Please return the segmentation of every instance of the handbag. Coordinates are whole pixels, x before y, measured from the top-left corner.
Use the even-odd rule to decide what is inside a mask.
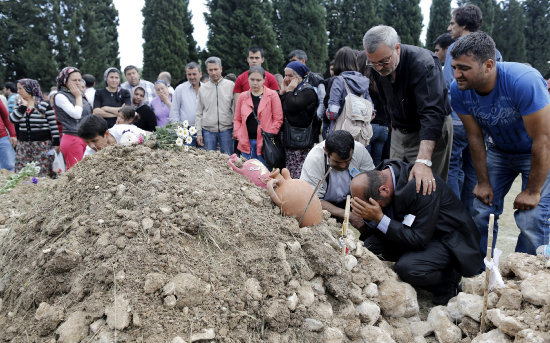
[[[292,149],[304,149],[311,148],[313,144],[313,119],[308,127],[304,128],[297,127],[291,126],[285,117],[284,124],[284,137],[285,147]]]
[[[280,138],[278,134],[268,133],[263,130],[260,123],[255,110],[253,108],[253,114],[261,130],[263,142],[262,150],[261,154],[265,161],[268,167],[275,168],[283,168],[285,165],[285,158],[284,149],[281,142]]]

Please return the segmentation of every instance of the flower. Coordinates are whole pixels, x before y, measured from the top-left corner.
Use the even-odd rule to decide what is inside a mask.
[[[191,144],[193,140],[191,136],[187,136],[185,140],[186,145],[187,144]]]
[[[189,133],[192,135],[195,135],[197,132],[197,130],[195,126],[191,126],[189,129]]]
[[[179,148],[180,147],[183,145],[183,139],[180,137],[179,136],[176,140],[176,144]]]
[[[144,138],[143,134],[139,133],[137,137],[138,139],[137,143],[140,144],[142,144],[144,140]]]
[[[38,179],[36,177],[32,177],[32,182],[33,184],[37,184],[38,183]]]
[[[186,129],[189,127],[189,123],[188,120],[184,120],[182,124],[183,128]]]
[[[187,146],[184,146],[184,151],[189,151],[189,146],[185,145]]]
[[[184,133],[185,129],[182,127],[178,126],[177,130],[176,128],[176,133],[178,137],[184,137]]]
[[[127,132],[124,132],[120,139],[119,144],[126,146],[127,146],[138,143],[138,136],[134,133],[130,131],[125,131]]]
[[[189,130],[185,129],[183,131],[183,135],[180,137],[185,138],[189,136]]]
[[[40,167],[39,166],[35,166],[35,170],[37,174],[40,173]]]

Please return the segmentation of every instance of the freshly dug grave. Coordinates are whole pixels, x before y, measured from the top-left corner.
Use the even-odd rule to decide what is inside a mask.
[[[7,342],[143,341],[152,342],[213,340],[223,342],[360,342],[365,337],[375,337],[409,343],[413,338],[406,319],[419,320],[416,293],[409,285],[398,281],[391,269],[359,244],[352,243],[352,255],[342,257],[338,243],[340,226],[332,218],[315,227],[300,229],[294,219],[281,216],[265,191],[234,172],[226,164],[227,156],[215,152],[154,150],[144,146],[108,148],[81,162],[57,180],[24,185],[2,198],[6,232],[0,244],[0,339]],[[17,198],[15,215],[9,208],[10,198]]]
[[[282,217],[265,191],[231,170],[226,164],[227,156],[215,152],[155,150],[143,146],[131,147],[109,147],[81,162],[57,180],[40,180],[38,184],[24,183],[0,199],[0,342],[194,342],[469,342],[475,335],[476,313],[468,306],[458,307],[454,298],[448,306],[420,310],[416,292],[410,285],[400,282],[391,268],[354,240],[351,244],[351,255],[342,257],[338,241],[340,225],[327,217],[319,226],[299,229],[295,219]],[[543,337],[548,331],[548,304],[532,304],[528,299],[546,294],[536,291],[529,296],[521,294],[520,305],[510,309],[500,306],[503,313],[487,316],[496,322],[504,313],[528,325],[515,335],[517,342],[531,342],[520,337]],[[513,261],[531,260],[506,269],[507,284],[522,288],[521,280],[547,271],[539,258],[519,255]],[[465,281],[465,292],[475,293],[483,276]],[[492,294],[492,308],[500,308]]]

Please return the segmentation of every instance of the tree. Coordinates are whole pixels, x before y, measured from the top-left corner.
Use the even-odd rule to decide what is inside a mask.
[[[234,73],[238,75],[249,68],[246,59],[248,49],[252,46],[259,46],[263,48],[265,61],[262,67],[275,73],[282,69],[283,59],[281,50],[278,46],[275,32],[272,24],[273,10],[270,1],[254,0],[208,0],[207,5],[210,13],[205,13],[206,22],[209,28],[207,47],[209,56],[218,56],[222,61],[224,73]]]
[[[550,0],[525,0],[524,5],[527,24],[525,30],[526,48],[527,62],[531,63],[534,67],[540,71],[542,75],[547,77],[550,72],[550,64],[548,62],[550,54]]]
[[[494,33],[492,37],[495,41],[497,47],[503,56],[504,61],[527,62],[526,52],[525,31],[526,24],[524,10],[520,3],[516,0],[504,0],[497,9],[495,17],[494,29]]]
[[[315,71],[324,71],[328,59],[327,42],[326,23],[325,19],[326,13],[324,6],[319,1],[313,0],[291,1],[293,0],[274,0],[273,4],[275,11],[275,15],[273,20],[280,48],[285,55],[296,49],[301,49],[307,52],[308,58],[307,64],[309,68]]]
[[[376,10],[377,2],[366,0],[338,0],[330,4],[333,6],[331,12],[327,14],[327,22],[330,20],[334,29],[330,31],[329,55],[332,60],[337,50],[344,46],[348,46],[354,49],[363,50],[362,40],[365,33],[372,27],[382,23],[382,19]]]
[[[6,41],[1,44],[3,48],[0,52],[0,60],[5,69],[4,75],[5,79],[14,81],[23,78],[32,78],[38,80],[43,87],[48,88],[54,84],[58,71],[52,52],[50,21],[52,16],[52,11],[46,0],[4,0],[0,9],[0,25],[6,35],[2,38]]]
[[[82,20],[83,25],[85,29],[82,33],[80,41],[83,59],[80,66],[83,73],[95,75],[97,86],[103,84],[103,74],[106,69],[110,67],[115,67],[120,68],[118,37],[118,33],[117,29],[118,23],[118,12],[114,6],[112,0],[84,1]]]
[[[494,23],[495,17],[495,13],[497,6],[496,0],[459,0],[458,3],[459,6],[462,6],[466,4],[473,4],[479,7],[482,13],[483,23],[481,29],[483,31],[490,35],[494,34],[493,33]]]
[[[430,19],[428,28],[427,32],[426,43],[426,47],[431,50],[433,41],[435,41],[439,35],[446,33],[448,28],[451,17],[451,0],[433,0],[430,10]]]
[[[384,14],[383,16],[385,24],[393,27],[397,32],[401,39],[401,42],[405,44],[416,45],[420,45],[419,39],[422,28],[422,22],[423,18],[419,4],[420,0],[389,0],[384,3]]]
[[[185,65],[196,57],[196,41],[188,42],[188,36],[192,36],[192,26],[190,22],[191,15],[188,9],[188,0],[146,0],[145,5],[142,11],[144,19],[143,30],[143,37],[145,41],[143,45],[144,60],[143,73],[143,78],[155,81],[160,71],[169,71],[172,75],[174,79],[174,84],[178,83],[184,79],[185,75]]]

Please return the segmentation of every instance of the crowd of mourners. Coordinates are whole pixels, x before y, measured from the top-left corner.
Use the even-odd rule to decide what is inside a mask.
[[[63,68],[49,94],[42,93],[38,81],[28,78],[5,83],[4,92],[6,103],[1,105],[0,167],[17,172],[30,161],[38,162],[42,176],[54,176],[53,156],[61,151],[67,170],[90,154],[108,145],[119,143],[124,133],[148,134],[170,123],[195,128],[185,145],[259,160],[271,169],[265,158],[263,132],[281,137],[285,160],[283,164],[294,178],[301,178],[316,188],[323,207],[339,220],[344,220],[346,197],[352,195],[350,221],[360,232],[366,246],[383,258],[396,262],[394,269],[404,281],[433,291],[435,303],[443,303],[456,293],[460,278],[481,272],[483,258],[487,248],[487,226],[491,212],[497,217],[503,212],[504,197],[518,175],[522,175],[522,192],[514,199],[515,217],[520,231],[516,251],[534,254],[538,247],[548,243],[550,232],[550,104],[549,85],[538,71],[522,63],[504,62],[491,37],[481,31],[482,15],[477,6],[468,4],[454,10],[448,31],[433,42],[434,51],[401,43],[397,32],[390,26],[379,25],[368,29],[363,40],[364,50],[357,51],[345,46],[338,50],[330,64],[330,78],[308,69],[308,56],[304,50],[290,51],[285,69],[275,75],[263,69],[264,56],[262,48],[254,46],[247,51],[248,70],[239,75],[223,75],[222,57],[211,56],[202,64],[190,61],[185,67],[186,81],[172,88],[170,72],[161,71],[155,82],[144,81],[135,65],[126,66],[123,71],[111,66],[103,74],[105,88],[95,89],[96,78],[73,67]]]

